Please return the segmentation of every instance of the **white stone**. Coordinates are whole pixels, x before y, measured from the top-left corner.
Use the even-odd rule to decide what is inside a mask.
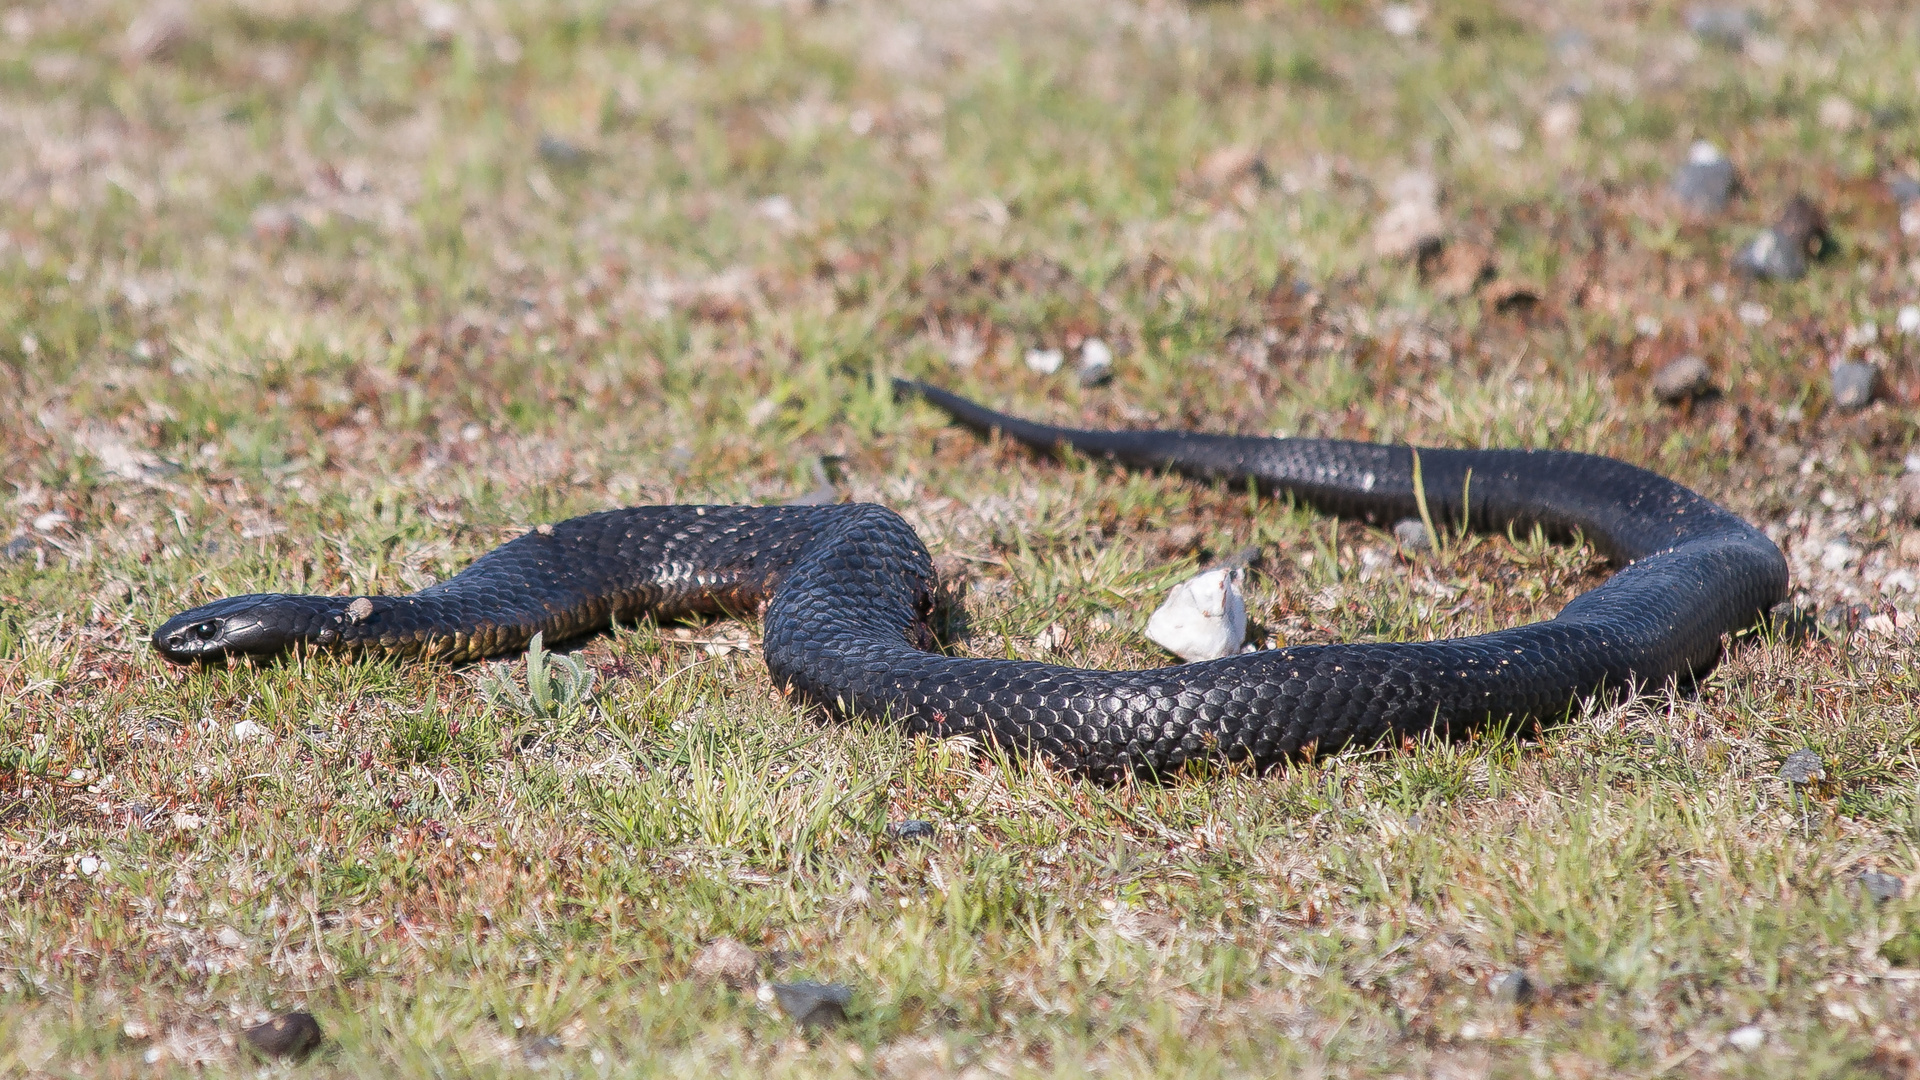
[[[226,948],[235,949],[239,948],[246,944],[246,938],[233,927],[228,926],[220,929],[215,936],[217,943]]]
[[[1690,164],[1699,165],[1712,165],[1724,160],[1724,156],[1714,144],[1704,140],[1700,140],[1693,143],[1689,149],[1688,159]]]
[[[1149,639],[1189,662],[1215,659],[1237,653],[1245,641],[1246,613],[1238,582],[1239,569],[1217,569],[1202,573],[1174,587],[1163,604],[1149,619],[1146,630]]]
[[[1379,16],[1383,27],[1392,36],[1403,38],[1410,38],[1417,34],[1426,16],[1424,8],[1408,4],[1395,3],[1382,6]]]
[[[1101,338],[1088,338],[1082,344],[1080,351],[1080,363],[1083,368],[1090,369],[1112,366],[1113,354],[1111,349]]]
[[[49,532],[69,522],[70,518],[61,511],[49,511],[36,516],[31,523],[34,530],[40,532]]]
[[[1737,316],[1741,322],[1749,326],[1760,326],[1770,321],[1771,314],[1768,308],[1761,304],[1749,301],[1741,304],[1737,310]]]
[[[1024,359],[1026,366],[1037,373],[1045,375],[1053,374],[1059,370],[1064,360],[1063,350],[1055,348],[1036,348],[1027,349]]]
[[[239,741],[263,740],[270,741],[274,738],[270,731],[261,725],[251,720],[243,720],[234,725],[232,731],[233,737]]]
[[[1750,1053],[1760,1048],[1765,1042],[1766,1032],[1758,1026],[1749,1024],[1736,1029],[1728,1034],[1726,1038],[1729,1046],[1744,1053]]]
[[[1823,549],[1820,560],[1822,567],[1829,571],[1839,571],[1857,559],[1859,552],[1842,540],[1835,540],[1828,543]]]
[[[91,877],[105,870],[110,868],[110,864],[104,860],[92,855],[80,856],[77,862],[78,871],[84,876]]]
[[[1920,334],[1920,306],[1908,305],[1901,308],[1896,317],[1896,325],[1900,333],[1907,335]]]

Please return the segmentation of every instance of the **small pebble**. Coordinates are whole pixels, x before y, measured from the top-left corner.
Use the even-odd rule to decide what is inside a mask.
[[[1804,254],[1782,239],[1773,228],[1763,230],[1736,252],[1733,265],[1737,271],[1756,278],[1768,280],[1796,280],[1804,276],[1808,267]]]
[[[1831,375],[1831,393],[1836,406],[1845,411],[1856,411],[1869,405],[1874,398],[1879,383],[1879,371],[1874,365],[1858,362],[1844,362],[1835,367]]]
[[[1670,186],[1671,194],[1687,211],[1704,216],[1720,213],[1728,203],[1737,180],[1733,164],[1711,142],[1696,141],[1689,150],[1688,160],[1675,171]]]
[[[730,937],[722,937],[708,944],[693,960],[689,971],[695,979],[705,982],[719,982],[737,991],[754,986],[758,980],[760,962],[758,956],[751,948]]]
[[[1031,348],[1026,351],[1024,358],[1026,366],[1031,370],[1042,375],[1051,375],[1058,371],[1064,362],[1064,352],[1056,348]]]
[[[852,988],[841,984],[804,981],[788,984],[773,984],[772,991],[781,1009],[790,1019],[807,1028],[836,1025],[847,1020],[846,1006],[852,1001]]]
[[[591,153],[584,148],[556,135],[543,133],[538,144],[538,152],[540,157],[552,165],[563,167],[576,167],[586,164],[591,158]]]
[[[1887,180],[1887,186],[1897,205],[1904,207],[1909,204],[1920,200],[1920,180],[1904,174],[1897,174]]]
[[[1703,5],[1691,8],[1686,17],[1687,28],[1702,42],[1730,50],[1738,50],[1743,47],[1749,34],[1757,28],[1758,20],[1753,11],[1743,6],[1713,6]]]
[[[1147,638],[1188,662],[1217,659],[1239,652],[1245,641],[1246,611],[1238,583],[1238,569],[1223,568],[1204,572],[1174,587],[1164,602],[1149,619],[1146,629]]]
[[[1511,971],[1495,975],[1489,982],[1489,989],[1495,1001],[1505,1004],[1521,1006],[1531,1003],[1537,995],[1537,988],[1525,971]]]
[[[1410,38],[1416,35],[1426,15],[1426,8],[1400,3],[1392,3],[1383,6],[1380,10],[1379,15],[1383,28],[1391,35],[1402,38]]]
[[[77,867],[82,876],[91,877],[96,875],[109,866],[106,861],[91,855],[81,856],[77,861]]]
[[[1664,365],[1653,377],[1651,386],[1657,399],[1668,404],[1677,404],[1707,394],[1713,387],[1711,370],[1703,360],[1694,356],[1682,356]]]
[[[1404,549],[1410,551],[1430,551],[1433,547],[1432,538],[1424,522],[1418,519],[1408,518],[1395,523],[1393,531],[1396,542]]]
[[[1868,605],[1858,603],[1852,604],[1841,603],[1831,605],[1821,611],[1818,617],[1818,622],[1822,630],[1833,636],[1843,638],[1859,628],[1860,624],[1872,615],[1872,610]]]
[[[927,821],[915,819],[908,819],[889,823],[886,828],[887,835],[896,840],[911,841],[923,841],[933,839],[936,833],[935,825]]]
[[[521,1045],[521,1055],[528,1064],[537,1068],[546,1065],[551,1058],[564,1051],[564,1042],[554,1035],[546,1034],[524,1039]]]
[[[1384,191],[1389,207],[1374,221],[1373,236],[1375,254],[1383,258],[1395,258],[1418,255],[1423,257],[1436,249],[1445,234],[1445,222],[1439,211],[1440,185],[1431,173],[1415,171],[1399,175],[1387,185]]]
[[[260,739],[271,741],[273,737],[269,730],[256,722],[249,720],[244,720],[235,724],[232,729],[232,735],[236,741],[250,741]]]
[[[1777,776],[1788,783],[1800,786],[1806,786],[1826,779],[1827,773],[1822,759],[1816,752],[1806,749],[1800,749],[1790,753],[1783,762]]]
[[[245,1031],[245,1039],[255,1050],[268,1057],[301,1059],[317,1048],[322,1040],[322,1031],[316,1019],[308,1012],[297,1011],[274,1017]]]
[[[1736,1029],[1726,1036],[1727,1045],[1743,1053],[1750,1053],[1759,1049],[1766,1041],[1766,1032],[1758,1026],[1749,1024]]]
[[[1909,521],[1920,522],[1920,473],[1910,472],[1901,478],[1896,484],[1896,502],[1902,516]]]
[[[1738,306],[1736,314],[1742,323],[1749,326],[1762,326],[1771,320],[1771,312],[1763,305],[1752,302],[1744,302]]]
[[[1920,306],[1912,305],[1902,306],[1897,315],[1895,322],[1896,328],[1904,335],[1913,335],[1920,334]]]
[[[16,561],[30,555],[36,543],[29,536],[19,536],[0,547],[0,560],[9,561]]]
[[[1091,387],[1103,385],[1113,378],[1113,354],[1111,349],[1101,338],[1087,338],[1081,346],[1077,372],[1078,381],[1084,386]]]
[[[1859,882],[1862,892],[1877,903],[1900,898],[1903,892],[1904,882],[1900,877],[1880,872],[1867,872],[1860,875]]]

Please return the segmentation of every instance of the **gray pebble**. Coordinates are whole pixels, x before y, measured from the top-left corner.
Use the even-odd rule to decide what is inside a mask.
[[[891,823],[886,826],[887,835],[896,840],[930,840],[935,836],[936,830],[933,824],[923,820],[910,819]]]
[[[1763,230],[1737,251],[1733,261],[1734,268],[1742,274],[1765,280],[1797,280],[1805,275],[1808,265],[1804,252],[1797,246],[1783,239],[1774,228]]]
[[[1880,872],[1867,872],[1860,875],[1858,880],[1862,892],[1877,903],[1900,898],[1903,892],[1904,882],[1900,877]]]
[[[1489,990],[1495,1001],[1505,1004],[1523,1006],[1532,1002],[1537,997],[1537,988],[1529,976],[1523,971],[1516,970],[1497,974],[1489,982]]]
[[[846,1007],[852,1000],[852,988],[841,984],[802,981],[793,983],[771,985],[773,994],[783,1012],[797,1023],[807,1028],[836,1025],[847,1020]]]
[[[1835,367],[1831,375],[1831,392],[1835,406],[1846,411],[1856,411],[1869,405],[1874,398],[1879,382],[1879,371],[1874,365],[1858,362],[1844,362]]]
[[[1920,199],[1920,179],[1897,173],[1886,181],[1889,192],[1899,206],[1903,207]]]
[[[524,1060],[537,1068],[543,1066],[552,1058],[562,1053],[565,1047],[561,1039],[550,1034],[524,1039],[521,1044],[521,1052]]]
[[[1742,48],[1748,35],[1758,27],[1758,18],[1752,10],[1743,6],[1715,6],[1701,5],[1690,9],[1686,17],[1687,28],[1702,42],[1731,50],[1738,50]]]
[[[32,552],[35,545],[32,537],[22,536],[12,540],[0,548],[0,561],[16,561],[26,557]]]
[[[1702,360],[1694,356],[1682,356],[1666,364],[1655,373],[1652,382],[1652,389],[1657,399],[1667,404],[1677,404],[1706,394],[1713,388],[1711,368]]]
[[[1851,634],[1864,621],[1872,615],[1872,609],[1866,604],[1852,604],[1838,603],[1823,609],[1818,616],[1818,622],[1821,629],[1833,637],[1843,638]]]
[[[591,158],[591,152],[561,137],[551,134],[542,134],[538,144],[538,152],[541,158],[552,165],[565,168],[573,168],[587,164]]]
[[[1822,758],[1814,751],[1807,749],[1800,749],[1790,753],[1783,762],[1778,774],[1779,778],[1791,784],[1805,786],[1826,779],[1827,773]]]
[[[1704,216],[1718,214],[1728,203],[1736,182],[1736,173],[1732,162],[1723,156],[1711,143],[1700,141],[1692,145],[1688,159],[1673,175],[1670,187],[1673,196],[1687,211]]]
[[[1431,536],[1424,522],[1420,520],[1410,518],[1401,520],[1395,524],[1393,531],[1396,542],[1403,548],[1410,551],[1427,551],[1433,548]]]

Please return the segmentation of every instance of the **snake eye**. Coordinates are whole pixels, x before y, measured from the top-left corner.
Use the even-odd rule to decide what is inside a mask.
[[[204,641],[212,639],[219,631],[220,625],[218,621],[211,620],[197,624],[191,628],[190,633],[200,640]]]

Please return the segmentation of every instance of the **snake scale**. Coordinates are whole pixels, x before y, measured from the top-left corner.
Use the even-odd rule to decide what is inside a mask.
[[[1418,642],[1295,646],[1149,670],[1109,671],[935,653],[929,621],[936,584],[929,552],[905,520],[883,506],[653,506],[604,511],[537,528],[491,551],[448,580],[406,596],[247,595],[217,601],[173,617],[152,635],[155,649],[183,664],[306,648],[474,659],[522,649],[537,631],[550,643],[630,620],[764,609],[764,658],[775,683],[837,714],[887,718],[911,733],[974,736],[1100,778],[1173,771],[1189,760],[1218,757],[1259,764],[1394,736],[1457,735],[1494,721],[1552,721],[1603,688],[1629,689],[1701,673],[1718,659],[1724,635],[1751,626],[1787,593],[1787,565],[1779,548],[1747,522],[1674,481],[1611,458],[1563,451],[1424,449],[1324,439],[1240,437],[1183,432],[1071,430],[1010,417],[926,384],[898,381],[901,393],[920,396],[964,424],[1046,450],[1066,448],[1126,465],[1257,487],[1334,514],[1387,523],[1417,514],[1416,475],[1432,520],[1463,521],[1478,530],[1541,529],[1553,539],[1582,535],[1619,569],[1549,620],[1470,637]]]

